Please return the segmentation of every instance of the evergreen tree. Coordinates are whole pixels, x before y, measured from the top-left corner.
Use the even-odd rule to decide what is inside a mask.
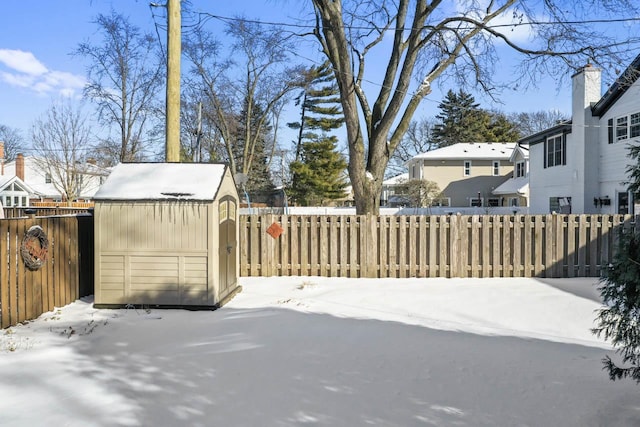
[[[336,149],[338,139],[334,136],[322,136],[315,140],[305,141],[302,145],[300,161],[292,162],[290,166],[294,179],[290,192],[292,199],[302,205],[308,206],[313,205],[323,205],[328,201],[344,197],[346,188],[345,171],[347,163],[343,156]]]
[[[432,135],[433,141],[439,148],[462,142],[515,142],[521,137],[516,125],[503,114],[482,109],[472,95],[460,90],[457,94],[450,89],[445,97],[438,107],[441,111],[435,118],[441,122],[434,125]]]
[[[605,307],[599,311],[597,318],[598,326],[592,330],[598,337],[602,336],[606,339],[610,339],[616,351],[621,357],[622,366],[617,365],[608,355],[603,361],[604,368],[608,373],[611,380],[626,378],[631,378],[640,384],[640,234],[632,230],[624,230],[619,240],[618,249],[613,261],[601,282],[599,289]],[[629,189],[637,199],[640,192],[640,145],[630,145],[628,155],[632,160],[626,170],[629,175]]]
[[[475,101],[472,95],[460,90],[456,93],[449,89],[445,98],[438,106],[441,111],[435,118],[441,122],[435,125],[433,131],[433,140],[439,147],[443,147],[455,144],[461,142],[483,142],[483,133],[486,127],[486,114]]]
[[[340,128],[344,122],[334,75],[327,62],[317,67],[311,67],[305,74],[305,82],[302,92],[297,101],[301,107],[301,118],[299,122],[289,123],[288,127],[299,130],[295,151],[295,159],[290,166],[292,178],[289,192],[295,202],[305,205],[316,204],[323,204],[327,201],[343,197],[346,185],[344,173],[348,163],[337,150],[337,138],[328,132]]]
[[[522,136],[516,123],[512,122],[505,114],[498,112],[486,112],[490,118],[489,123],[485,131],[483,141],[490,142],[517,142]]]
[[[598,326],[592,330],[598,337],[602,336],[606,339],[610,339],[616,351],[622,358],[620,367],[608,356],[603,359],[604,368],[608,373],[611,380],[626,378],[631,378],[640,384],[640,239],[640,235],[631,231],[627,232],[621,236],[618,251],[604,278],[599,289],[606,308],[600,310],[597,317]]]

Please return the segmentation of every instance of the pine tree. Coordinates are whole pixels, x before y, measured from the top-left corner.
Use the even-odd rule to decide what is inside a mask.
[[[439,147],[443,147],[462,142],[513,142],[518,140],[521,136],[518,131],[516,125],[503,114],[482,109],[472,95],[460,90],[457,94],[450,89],[445,97],[438,107],[441,111],[435,118],[441,122],[434,125],[432,135],[434,143]]]
[[[433,133],[433,140],[439,147],[443,147],[455,144],[461,142],[480,142],[484,140],[483,135],[486,124],[482,121],[486,119],[486,115],[476,102],[472,95],[460,90],[456,93],[449,89],[445,98],[438,106],[441,111],[435,118],[441,122],[434,126]]]
[[[626,378],[631,378],[640,384],[640,235],[632,231],[626,231],[620,238],[617,254],[601,282],[599,289],[606,308],[600,310],[597,317],[598,326],[592,330],[598,336],[610,340],[622,360],[622,366],[618,365],[608,356],[603,359],[604,368],[608,373],[611,380]]]
[[[484,141],[489,142],[517,142],[522,136],[516,123],[512,122],[505,114],[498,112],[488,112],[490,120],[484,135]]]
[[[305,206],[316,205],[323,205],[328,201],[344,197],[346,185],[344,173],[348,163],[337,150],[337,138],[333,136],[321,136],[317,140],[305,141],[302,145],[300,161],[292,162],[290,166],[294,179],[290,192],[292,198],[298,203]]]
[[[306,83],[298,100],[301,107],[301,118],[299,122],[289,123],[289,127],[299,130],[295,148],[296,156],[290,167],[292,177],[289,192],[295,202],[303,205],[320,204],[343,197],[346,185],[344,173],[347,163],[344,158],[337,150],[338,141],[336,137],[328,133],[339,128],[344,124],[338,92],[333,73],[327,62],[317,67],[311,67],[306,74]]]

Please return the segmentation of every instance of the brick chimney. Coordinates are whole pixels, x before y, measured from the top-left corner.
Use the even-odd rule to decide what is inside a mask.
[[[0,141],[0,175],[4,175],[4,165],[5,161],[4,146],[4,142],[2,141]]]
[[[24,158],[23,154],[19,153],[21,154],[17,154],[15,162],[15,173],[18,178],[23,181],[25,180],[24,173],[25,171]]]

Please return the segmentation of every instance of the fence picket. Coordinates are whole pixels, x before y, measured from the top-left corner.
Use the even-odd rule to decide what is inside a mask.
[[[8,256],[8,247],[10,236],[9,221],[0,221],[0,302],[0,328],[5,328],[11,325],[10,320],[10,308],[9,279],[11,272],[9,271]]]

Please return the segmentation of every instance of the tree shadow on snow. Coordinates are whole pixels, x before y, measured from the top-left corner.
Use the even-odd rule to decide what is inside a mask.
[[[537,340],[443,331],[385,321],[342,318],[329,315],[304,313],[283,308],[235,309],[225,307],[213,312],[193,312],[182,310],[127,311],[112,322],[73,343],[77,352],[94,364],[67,367],[70,373],[100,382],[108,391],[136,403],[138,425],[243,426],[290,426],[303,425],[344,426],[370,425],[381,426],[483,426],[510,425],[617,426],[640,425],[635,395],[638,386],[630,382],[612,383],[601,369],[601,358],[610,352],[596,348]],[[113,420],[96,420],[98,425],[119,425]]]

